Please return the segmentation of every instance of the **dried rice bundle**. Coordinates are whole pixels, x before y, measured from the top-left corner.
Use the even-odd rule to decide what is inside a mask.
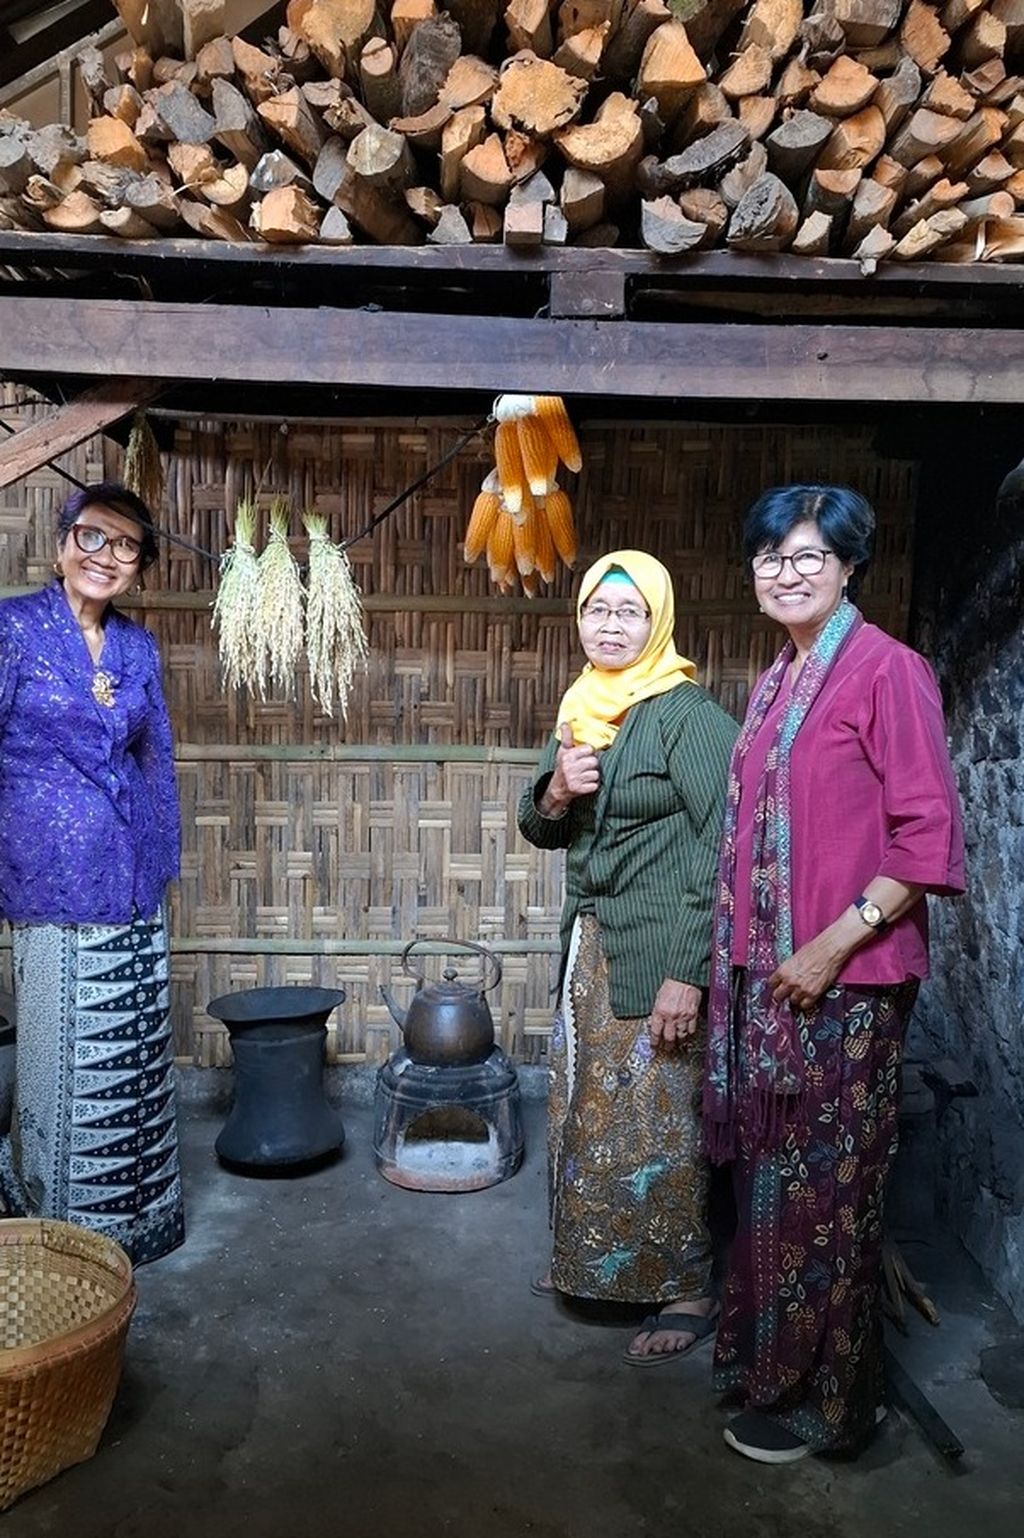
[[[257,509],[252,501],[243,499],[236,505],[233,541],[221,559],[218,587],[213,606],[213,625],[218,633],[218,648],[223,684],[229,688],[247,687],[264,696],[264,648],[256,645],[257,628],[258,566],[254,543]]]
[[[328,716],[333,716],[335,695],[342,720],[346,717],[349,695],[356,670],[365,664],[368,652],[360,592],[353,579],[347,552],[329,538],[326,516],[309,513],[304,519],[309,541],[306,645],[311,694]]]
[[[276,498],[271,502],[268,541],[258,560],[255,621],[257,629],[261,684],[267,670],[273,684],[283,689],[289,698],[294,694],[296,669],[303,647],[305,594],[298,566],[288,544],[289,507],[285,498]]]
[[[142,411],[135,411],[126,448],[122,470],[122,482],[130,490],[136,493],[151,511],[155,511],[162,501],[164,480],[159,447],[146,413]]]

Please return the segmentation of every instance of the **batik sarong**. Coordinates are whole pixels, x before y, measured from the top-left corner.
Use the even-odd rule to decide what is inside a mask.
[[[804,1019],[812,1054],[806,1066],[802,1129],[791,1131],[778,1152],[754,1152],[742,1135],[734,1170],[738,1220],[716,1341],[714,1384],[719,1393],[738,1389],[750,1406],[773,1412],[785,1427],[817,1451],[855,1451],[870,1437],[883,1386],[880,1299],[884,1188],[897,1146],[897,1118],[903,1037],[917,990],[916,981],[893,987],[834,987]],[[742,980],[735,996],[735,1029],[742,1038],[746,995]]]
[[[681,1047],[651,1048],[647,1019],[620,1020],[612,1014],[600,927],[593,915],[582,915],[574,926],[561,1009],[554,1029],[549,1107],[549,1169],[553,1239],[552,1280],[560,1292],[583,1298],[624,1301],[659,1302],[707,1297],[710,1284],[710,1243],[705,1221],[708,1172],[701,1146],[699,1106],[704,1044],[702,1033]]]
[[[168,992],[167,941],[162,917],[121,926],[12,925],[17,1016],[15,1105],[10,1137],[0,1138],[0,1183],[8,1212],[61,1219],[90,1228],[119,1242],[135,1264],[156,1259],[182,1242],[184,1230],[176,1128]]]

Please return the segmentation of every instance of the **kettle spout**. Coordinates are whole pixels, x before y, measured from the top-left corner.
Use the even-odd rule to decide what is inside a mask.
[[[387,1006],[390,1013],[400,1029],[404,1031],[406,1018],[406,1012],[400,1009],[386,985],[380,985],[379,990],[383,1000]]]

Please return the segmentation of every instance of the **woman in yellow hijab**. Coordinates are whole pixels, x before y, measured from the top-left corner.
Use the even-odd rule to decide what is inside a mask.
[[[695,666],[675,650],[672,580],[662,563],[643,551],[617,550],[601,558],[583,575],[577,609],[579,638],[588,663],[561,698],[555,730],[519,808],[519,827],[529,842],[566,852],[561,1003],[554,1025],[549,1123],[549,1165],[553,1244],[550,1270],[531,1284],[535,1293],[649,1304],[651,1309],[623,1355],[629,1364],[647,1366],[680,1359],[713,1334],[716,1307],[710,1293],[710,1246],[706,1222],[707,1171],[701,1150],[699,1111],[703,1054],[703,999],[708,980],[712,902],[729,758],[737,730],[734,722],[695,681]]]

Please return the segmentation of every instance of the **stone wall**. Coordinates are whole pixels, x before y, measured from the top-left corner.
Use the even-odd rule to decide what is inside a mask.
[[[912,643],[934,660],[946,700],[952,753],[965,812],[969,890],[962,902],[933,902],[932,979],[923,991],[910,1050],[914,1056],[951,1059],[978,1094],[939,1103],[940,1195],[947,1217],[1019,1319],[1024,1320],[1024,759],[1024,463],[1013,468],[1024,447],[1020,433],[981,428],[956,439],[956,458],[938,446],[922,456]]]

